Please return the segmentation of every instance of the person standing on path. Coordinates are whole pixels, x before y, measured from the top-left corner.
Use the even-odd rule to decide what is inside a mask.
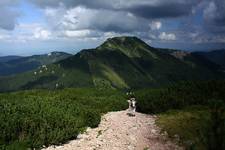
[[[135,116],[136,108],[136,99],[134,95],[134,93],[131,92],[127,93],[128,97],[128,101],[127,99],[129,107],[128,110],[129,111],[128,115]]]

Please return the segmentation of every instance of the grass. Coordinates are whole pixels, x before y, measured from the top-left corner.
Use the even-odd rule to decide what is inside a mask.
[[[162,132],[166,131],[168,133],[169,137],[175,140],[176,140],[187,149],[190,150],[210,150],[219,149],[223,150],[225,148],[224,145],[225,123],[224,119],[221,121],[222,123],[221,125],[217,124],[217,121],[215,121],[215,117],[212,113],[212,109],[211,111],[208,107],[198,106],[191,106],[193,107],[188,107],[182,110],[170,110],[166,112],[159,115],[159,117],[156,122],[157,125],[162,128]],[[214,130],[219,128],[223,130],[220,130],[219,134]],[[220,118],[225,118],[225,113],[223,113],[220,117]],[[216,128],[214,127],[217,126]]]
[[[167,131],[171,138],[179,139],[181,144],[185,146],[187,149],[206,150],[225,149],[225,95],[224,91],[225,89],[225,85],[224,81],[210,81],[206,82],[187,82],[181,83],[177,85],[173,85],[163,89],[147,89],[135,91],[138,105],[137,109],[141,112],[151,114],[155,113],[159,115],[159,120],[157,120],[157,124],[164,130],[162,131]]]
[[[168,134],[170,138],[174,138],[175,139],[179,137],[179,142],[189,149],[204,150],[208,148],[206,147],[207,141],[207,131],[209,131],[209,127],[208,127],[210,120],[210,116],[209,111],[207,108],[203,107],[190,107],[192,108],[187,108],[183,110],[171,110],[167,112],[160,115],[156,122],[157,125],[161,127],[163,131],[167,131]]]

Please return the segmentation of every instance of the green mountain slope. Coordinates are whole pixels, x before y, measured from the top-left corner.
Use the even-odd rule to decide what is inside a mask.
[[[154,87],[165,85],[178,81],[185,80],[203,80],[223,78],[224,77],[215,64],[199,58],[192,54],[179,51],[176,53],[184,53],[182,57],[178,57],[170,51],[151,47],[136,37],[116,37],[107,40],[101,45],[95,49],[82,50],[82,51],[73,56],[45,67],[41,67],[36,70],[13,76],[2,78],[0,78],[1,85],[0,86],[0,91],[36,88],[50,88],[50,89],[66,87],[89,87],[112,88],[118,88],[122,89],[127,88]]]
[[[0,76],[4,76],[9,75],[20,73],[32,70],[37,68],[42,65],[45,65],[53,63],[69,57],[72,55],[62,52],[54,52],[44,55],[37,55],[26,57],[5,57],[1,59],[0,60]],[[9,61],[6,61],[7,60]]]

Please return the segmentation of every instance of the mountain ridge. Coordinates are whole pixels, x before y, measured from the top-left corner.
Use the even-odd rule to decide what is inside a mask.
[[[40,88],[52,89],[70,87],[86,87],[109,88],[127,89],[132,88],[157,87],[174,83],[175,82],[186,80],[207,80],[224,78],[224,75],[218,68],[214,67],[215,64],[204,59],[200,59],[191,53],[186,54],[182,54],[182,58],[179,58],[170,52],[155,48],[152,47],[136,37],[117,37],[108,39],[101,45],[94,49],[85,49],[70,57],[46,66],[47,70],[44,68],[39,68],[33,71],[32,71],[2,79],[0,78],[1,83],[0,87],[0,91],[9,90]],[[11,85],[10,88],[7,89],[6,85]],[[9,82],[5,82],[6,78]]]
[[[16,59],[21,58],[22,58],[22,56],[10,55],[6,56],[0,56],[0,63],[2,63]]]
[[[211,62],[212,62],[220,66],[225,70],[225,49],[218,49],[220,50],[216,50],[205,52],[193,52],[193,54],[198,55],[198,56],[208,60]]]
[[[25,57],[15,56],[8,56],[0,58],[0,76],[5,76],[14,74],[21,73],[35,69],[42,65],[47,65],[58,61],[67,58],[73,55],[63,52],[56,52],[56,51],[48,54],[36,55],[29,56]],[[1,61],[2,59],[2,63]]]

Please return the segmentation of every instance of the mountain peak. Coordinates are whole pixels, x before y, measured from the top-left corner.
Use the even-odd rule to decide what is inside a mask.
[[[120,37],[115,37],[109,38],[105,41],[119,41],[117,42],[121,41],[119,42],[125,42],[134,40],[138,40],[141,41],[138,37],[132,36],[118,36]]]
[[[125,47],[132,46],[136,46],[142,44],[148,45],[145,42],[138,38],[133,36],[120,36],[122,37],[117,37],[109,38],[99,47],[109,47],[113,48],[113,46],[127,46]]]
[[[97,50],[115,50],[123,52],[125,54],[130,57],[135,57],[140,56],[142,52],[147,50],[148,51],[153,48],[140,39],[136,37],[130,36],[123,36],[119,37],[115,37],[107,39],[103,44],[98,47],[97,46]]]

